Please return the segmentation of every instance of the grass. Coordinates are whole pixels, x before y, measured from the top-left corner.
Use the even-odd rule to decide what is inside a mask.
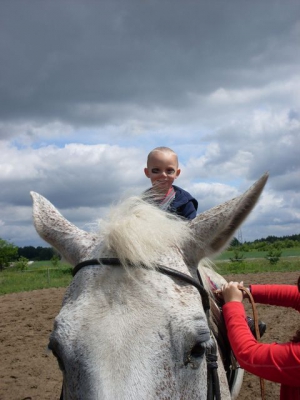
[[[66,287],[70,282],[72,278],[71,267],[67,264],[59,263],[57,267],[52,266],[51,261],[39,261],[32,264],[24,271],[17,270],[15,267],[8,268],[0,272],[0,295],[19,292],[36,290],[39,289],[58,287]]]
[[[217,267],[217,272],[222,275],[240,273],[256,273],[277,272],[281,272],[300,271],[300,257],[285,257],[287,258],[282,258],[275,264],[271,264],[268,260],[264,259],[245,259],[241,261],[234,262],[228,261],[216,260],[215,263]]]
[[[0,295],[19,292],[29,291],[47,288],[67,287],[72,278],[71,269],[70,265],[59,262],[58,267],[54,267],[50,261],[40,261],[32,263],[23,273],[15,268],[8,268],[0,272]],[[238,273],[258,273],[288,271],[300,271],[300,256],[296,257],[293,253],[291,257],[281,257],[279,262],[273,265],[267,260],[263,258],[253,259],[251,252],[242,254],[246,257],[251,253],[251,257],[243,259],[242,261],[234,262],[228,261],[228,258],[233,256],[233,253],[228,256],[228,252],[223,252],[227,254],[226,260],[218,258],[215,262],[217,268],[217,272],[222,275]]]
[[[245,251],[241,251],[239,252],[244,255],[242,256],[246,259],[252,258],[257,259],[265,258],[267,255],[268,251],[258,251],[252,250],[254,251],[243,252]],[[288,257],[300,257],[300,248],[291,248],[287,249],[282,249],[282,253],[281,258]],[[234,252],[232,251],[224,251],[218,256],[216,260],[229,260],[229,259],[234,257]]]

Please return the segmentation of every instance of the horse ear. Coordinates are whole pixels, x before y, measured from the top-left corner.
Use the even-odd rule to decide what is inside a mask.
[[[33,219],[36,230],[42,239],[54,247],[64,258],[68,262],[73,266],[82,261],[91,257],[91,252],[95,247],[97,237],[94,235],[78,228],[62,216],[59,212],[46,198],[35,192],[30,192],[33,202]]]
[[[249,214],[256,204],[263,189],[267,181],[269,174],[265,173],[254,185],[243,194],[209,210],[197,216],[190,224],[196,243],[195,249],[193,251],[186,249],[185,251],[188,262],[196,265],[203,258],[215,255],[224,249],[229,243],[235,232]]]

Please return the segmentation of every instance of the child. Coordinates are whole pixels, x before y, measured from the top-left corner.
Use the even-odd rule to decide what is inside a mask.
[[[168,147],[157,147],[148,154],[147,162],[147,166],[144,170],[146,176],[150,179],[152,184],[153,198],[154,202],[158,204],[160,208],[183,217],[189,220],[191,220],[195,218],[197,214],[198,202],[186,191],[177,186],[173,185],[174,180],[179,176],[181,171],[178,167],[178,158],[176,153]],[[260,336],[262,337],[266,329],[266,325],[263,321],[259,321],[259,328]],[[247,317],[248,324],[253,335],[255,336],[254,322],[252,318]]]
[[[178,167],[178,158],[176,153],[168,147],[157,147],[150,152],[147,159],[147,166],[144,170],[146,176],[151,180],[154,197],[154,201],[158,203],[160,208],[183,217],[189,220],[194,219],[197,213],[198,203],[196,199],[194,198],[186,191],[177,186],[173,185],[174,180],[179,176],[181,171]]]

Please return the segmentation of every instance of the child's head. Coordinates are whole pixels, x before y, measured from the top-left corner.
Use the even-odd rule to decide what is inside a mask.
[[[152,184],[158,192],[163,193],[167,193],[171,187],[175,179],[179,176],[181,171],[178,167],[178,159],[177,155],[174,151],[167,147],[157,147],[151,151],[148,155],[147,162],[147,166],[144,170],[146,176],[150,179]]]

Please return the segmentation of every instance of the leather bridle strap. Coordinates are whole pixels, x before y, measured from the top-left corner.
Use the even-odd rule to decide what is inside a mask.
[[[101,265],[120,265],[120,260],[117,258],[101,258],[97,259],[92,259],[81,262],[77,264],[74,268],[72,272],[73,277],[76,275],[79,270],[86,266]]]
[[[211,332],[211,336],[213,344],[206,352],[207,372],[207,400],[221,400],[219,379],[217,371],[218,366],[217,361],[217,347],[210,324],[210,300],[209,295],[202,283],[200,275],[197,270],[199,281],[186,274],[180,272],[171,268],[159,265],[154,270],[166,275],[180,280],[195,287],[199,292],[202,299],[202,303]],[[84,261],[76,265],[73,270],[73,277],[83,268],[87,266],[106,265],[121,265],[119,258],[101,258],[99,259],[93,259]],[[61,395],[61,400],[63,399],[63,389]],[[148,269],[145,265],[144,268]]]
[[[256,307],[255,302],[251,293],[249,289],[248,289],[243,286],[239,285],[238,288],[247,295],[251,304],[253,316],[255,331],[255,335],[258,342],[260,339],[260,334],[258,322],[258,315]],[[261,399],[264,400],[265,400],[265,386],[263,378],[260,378],[260,383]]]
[[[194,286],[199,292],[201,296],[204,310],[206,312],[210,310],[210,306],[209,295],[208,293],[200,282],[190,276],[173,269],[160,265],[158,265],[155,270],[166,275],[179,279],[189,284]],[[99,259],[93,259],[84,261],[76,265],[73,270],[72,274],[75,276],[79,270],[86,266],[99,265],[121,265],[119,258],[101,258]],[[200,275],[198,274],[199,281],[201,281]]]

